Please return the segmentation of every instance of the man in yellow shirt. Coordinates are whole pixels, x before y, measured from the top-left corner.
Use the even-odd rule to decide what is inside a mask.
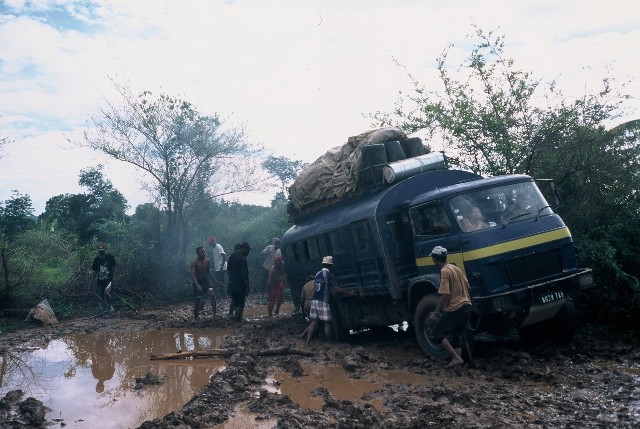
[[[464,332],[467,326],[471,309],[470,286],[468,281],[464,274],[457,266],[447,263],[447,250],[441,246],[435,246],[430,255],[435,265],[440,268],[440,285],[438,291],[440,297],[436,309],[429,317],[428,322],[435,323],[429,334],[432,341],[440,343],[452,358],[447,367],[460,365],[465,362],[460,355],[460,346]]]

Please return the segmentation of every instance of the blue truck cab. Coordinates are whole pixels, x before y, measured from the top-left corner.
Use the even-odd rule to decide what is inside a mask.
[[[435,245],[448,248],[448,262],[456,264],[470,281],[473,306],[469,334],[515,327],[524,339],[547,338],[560,342],[570,342],[576,328],[576,313],[571,297],[577,292],[593,285],[592,270],[578,267],[570,230],[549,205],[532,177],[521,175],[509,175],[487,178],[466,171],[442,169],[413,175],[390,185],[377,188],[298,217],[281,241],[288,280],[291,284],[303,284],[307,275],[318,271],[323,256],[332,255],[334,260],[333,271],[340,287],[359,292],[359,297],[335,297],[332,306],[334,328],[339,339],[350,331],[368,327],[387,326],[407,322],[415,328],[416,338],[425,353],[436,358],[443,358],[447,353],[429,340],[427,318],[437,305],[440,275],[429,254]]]

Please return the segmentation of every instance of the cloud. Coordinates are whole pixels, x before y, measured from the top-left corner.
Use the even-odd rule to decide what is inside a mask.
[[[135,92],[146,90],[184,97],[205,114],[217,112],[232,123],[246,123],[253,140],[261,142],[277,154],[310,162],[346,139],[370,128],[371,123],[363,114],[392,109],[400,91],[411,90],[407,72],[429,87],[439,87],[434,61],[451,41],[460,48],[453,52],[462,59],[470,42],[465,36],[473,32],[471,24],[506,36],[507,54],[544,81],[558,79],[564,92],[579,95],[596,86],[609,68],[622,79],[636,75],[637,66],[634,54],[640,44],[640,17],[628,11],[635,5],[628,1],[525,1],[505,3],[501,1],[351,1],[160,1],[152,0],[52,1],[5,1],[0,13],[0,134],[12,138],[11,153],[0,160],[1,178],[19,162],[23,170],[11,174],[11,180],[38,193],[38,202],[62,191],[73,192],[78,172],[91,155],[57,146],[67,141],[60,136],[78,134],[103,100],[115,98],[110,78],[130,85]],[[34,156],[41,147],[58,163],[46,169]],[[127,174],[114,169],[111,181],[132,187]],[[627,87],[631,94],[640,95],[637,81]],[[4,183],[0,185],[0,200],[6,195]],[[32,165],[15,159],[32,159]],[[393,58],[407,68],[396,67]]]

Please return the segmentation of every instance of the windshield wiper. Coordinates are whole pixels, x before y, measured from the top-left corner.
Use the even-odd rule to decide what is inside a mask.
[[[507,222],[502,225],[502,228],[504,228],[508,225],[515,220],[524,216],[530,215],[532,213],[529,211],[527,211],[510,218]]]
[[[539,209],[536,216],[534,220],[536,220],[536,222],[541,212],[547,208],[550,208],[550,205],[547,205]]]

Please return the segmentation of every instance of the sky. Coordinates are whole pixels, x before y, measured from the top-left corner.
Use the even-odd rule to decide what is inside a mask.
[[[0,202],[10,198],[14,189],[31,197],[36,215],[43,212],[47,199],[59,194],[86,192],[77,184],[80,170],[103,163],[105,176],[124,194],[132,208],[152,200],[139,183],[146,178],[132,167],[79,146],[91,115],[96,115],[107,100],[116,100],[113,81],[129,86],[135,92],[164,93],[190,101],[203,114],[219,114],[228,125],[246,125],[251,141],[262,145],[272,154],[310,163],[350,137],[373,128],[367,113],[392,111],[400,92],[412,88],[407,72],[426,85],[437,85],[436,59],[449,44],[454,43],[461,59],[470,48],[471,25],[506,36],[505,54],[515,60],[518,68],[530,71],[544,82],[555,80],[566,95],[579,96],[597,90],[602,77],[613,76],[620,81],[632,80],[625,92],[635,98],[628,101],[637,116],[640,82],[634,80],[640,65],[640,4],[635,0],[511,0],[328,0],[324,1],[290,0],[77,0],[0,0],[0,137],[11,141],[0,149]],[[276,188],[272,192],[238,195],[240,202],[268,205]],[[440,150],[440,142],[432,141],[430,146]]]

